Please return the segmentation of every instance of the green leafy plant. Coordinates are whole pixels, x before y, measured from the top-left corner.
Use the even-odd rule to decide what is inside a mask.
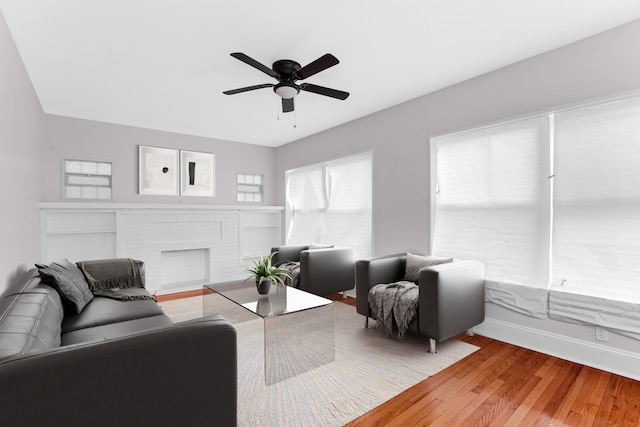
[[[260,286],[265,279],[271,279],[276,285],[280,284],[284,285],[284,277],[292,278],[287,270],[276,266],[272,264],[272,258],[278,252],[274,252],[266,257],[260,256],[260,260],[254,260],[254,266],[245,270],[252,274],[244,282],[252,278],[255,278],[257,282],[257,286]]]

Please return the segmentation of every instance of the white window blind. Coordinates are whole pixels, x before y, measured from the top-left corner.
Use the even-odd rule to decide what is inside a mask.
[[[552,127],[545,124],[546,118],[527,120],[432,139],[432,177],[436,187],[433,196],[433,253],[437,255],[476,259],[484,262],[486,269],[486,300],[535,317],[549,317],[557,320],[601,326],[618,333],[640,339],[640,97],[608,102],[547,115]]]
[[[328,165],[329,199],[326,221],[325,242],[337,242],[341,245],[353,248],[357,258],[371,256],[372,236],[372,157],[369,155],[333,161]]]
[[[370,256],[372,243],[372,156],[369,154],[350,157],[286,172],[286,200],[287,244],[323,243],[352,247],[357,258]]]
[[[488,284],[520,285],[546,289],[548,282],[550,201],[549,186],[549,138],[548,121],[544,116],[432,139],[432,155],[435,159],[436,194],[435,199],[435,222],[432,251],[434,255],[482,261],[485,265],[485,273]],[[512,305],[529,305],[524,298],[510,297]],[[539,311],[541,301],[535,301],[532,310]],[[532,299],[547,298],[545,294]],[[509,286],[510,294],[515,287]]]
[[[63,198],[67,199],[112,199],[112,163],[106,162],[65,159],[63,163],[64,173]]]
[[[325,173],[326,165],[321,164],[310,167],[286,172],[286,209],[287,233],[286,240],[287,244],[322,242],[324,236],[326,211],[328,207]]]
[[[237,173],[237,202],[262,202],[263,190],[263,175],[257,174],[241,173]]]
[[[553,262],[551,288],[561,291],[636,303],[640,303],[640,99],[633,99],[557,114],[555,120],[555,137],[554,220],[552,246]]]

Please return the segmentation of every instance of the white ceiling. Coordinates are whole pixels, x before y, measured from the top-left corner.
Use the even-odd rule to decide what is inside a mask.
[[[399,0],[394,2],[375,0],[326,0],[321,2],[245,0],[241,1],[181,0],[0,0],[0,7],[12,33],[45,113],[276,147],[341,124],[640,18],[640,0]],[[350,96],[345,102],[303,91],[296,99],[296,113],[280,114],[280,100],[270,88],[228,96],[221,91],[276,81],[272,78],[228,55],[232,52],[242,52],[270,67],[276,59],[293,59],[304,65],[330,52],[342,62],[304,81],[350,92]]]

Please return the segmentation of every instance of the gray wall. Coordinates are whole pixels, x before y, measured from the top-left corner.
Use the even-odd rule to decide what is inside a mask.
[[[284,172],[289,169],[364,151],[374,151],[373,219],[374,255],[406,251],[429,252],[429,138],[436,135],[610,96],[631,92],[640,93],[640,20],[456,85],[330,130],[278,148],[276,159],[277,204],[284,203]],[[530,318],[492,304],[487,304],[487,318],[494,322],[480,331],[481,334],[628,376],[640,355],[637,341],[613,333],[605,346],[582,349],[573,339],[588,343],[594,342],[595,335],[593,327]],[[629,365],[621,366],[626,359],[618,354],[632,354]]]
[[[237,172],[264,174],[265,196],[261,205],[275,204],[274,148],[197,137],[44,114],[3,16],[0,15],[0,140],[3,149],[0,158],[0,197],[2,204],[0,215],[0,293],[36,262],[40,260],[40,218],[38,202],[61,202],[61,167],[63,158],[112,161],[113,165],[113,202],[126,203],[166,203],[231,205],[236,203],[235,185]],[[145,145],[215,153],[216,157],[216,197],[142,196],[138,194],[138,145]]]
[[[262,205],[273,204],[275,200],[274,177],[275,148],[246,144],[240,144],[206,138],[138,128],[79,119],[57,116],[47,116],[48,124],[48,136],[43,148],[47,158],[44,168],[44,187],[43,202],[55,202],[61,200],[61,175],[62,159],[67,158],[86,160],[112,161],[113,187],[113,202],[126,203],[166,203],[236,205],[236,173],[240,171],[264,175],[265,196]],[[143,145],[215,153],[215,177],[216,197],[172,196],[138,195],[138,145]]]
[[[40,256],[40,223],[38,205],[42,191],[42,166],[41,145],[45,132],[45,117],[2,14],[0,14],[0,143],[2,150],[0,157],[0,199],[2,203],[0,214],[0,293],[26,269],[31,268]]]
[[[289,169],[364,151],[374,151],[374,210],[373,227],[374,255],[405,251],[428,252],[429,196],[429,170],[428,141],[431,136],[546,110],[557,107],[640,88],[640,20],[613,30],[422,97],[330,130],[277,148],[276,165],[277,204],[284,204],[284,172]]]
[[[402,251],[428,252],[429,196],[428,140],[430,136],[597,98],[640,89],[640,22],[635,22],[549,53],[516,64],[276,149],[247,145],[235,145],[227,142],[67,118],[44,115],[4,20],[0,14],[0,141],[3,150],[0,159],[1,198],[0,223],[0,292],[19,274],[38,260],[40,253],[40,227],[38,201],[60,201],[60,167],[62,157],[70,157],[112,161],[114,165],[114,201],[128,203],[199,203],[234,204],[235,171],[265,173],[266,204],[284,204],[284,170],[367,151],[374,152],[374,254]],[[217,154],[216,199],[150,196],[138,196],[137,191],[137,144],[211,152]],[[593,333],[588,328],[548,321],[534,321],[490,306],[488,314],[509,324],[521,324],[583,339]],[[613,336],[611,346],[637,353],[637,343]]]

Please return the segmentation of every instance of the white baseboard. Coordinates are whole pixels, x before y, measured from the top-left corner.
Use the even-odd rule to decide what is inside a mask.
[[[606,371],[636,380],[640,380],[640,355],[623,350],[613,348],[553,333],[495,319],[487,318],[482,324],[473,328],[473,332],[477,334],[577,363]]]
[[[164,288],[158,289],[153,292],[153,295],[165,295],[183,292],[198,290],[202,290],[204,286],[202,281],[198,282],[199,283],[183,286]]]

